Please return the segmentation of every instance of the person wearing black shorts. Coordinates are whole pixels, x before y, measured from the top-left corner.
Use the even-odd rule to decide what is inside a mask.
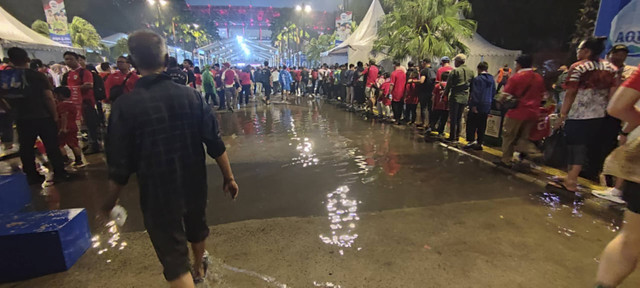
[[[109,213],[115,205],[122,187],[127,183],[131,174],[137,174],[140,193],[140,203],[145,226],[157,255],[163,267],[163,274],[172,287],[194,287],[194,282],[201,282],[206,275],[205,240],[209,233],[205,216],[207,197],[207,187],[204,144],[207,148],[207,154],[216,160],[224,179],[223,189],[235,199],[238,191],[213,110],[206,103],[197,90],[173,82],[170,76],[163,72],[165,59],[167,55],[166,46],[163,37],[149,31],[137,31],[130,35],[128,42],[130,53],[142,77],[138,81],[134,90],[121,96],[113,105],[108,130],[106,152],[110,183],[107,198],[102,208],[104,214]],[[191,243],[195,261],[190,265],[187,242]]]

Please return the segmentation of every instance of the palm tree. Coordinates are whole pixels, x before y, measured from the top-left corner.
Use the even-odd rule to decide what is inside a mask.
[[[401,60],[408,56],[420,59],[431,58],[435,56],[452,55],[462,52],[467,52],[468,48],[460,40],[472,36],[478,26],[474,20],[467,19],[462,16],[471,13],[471,4],[466,0],[386,0],[384,4],[388,7],[395,7],[392,11],[385,16],[378,30],[378,38],[374,43],[373,53],[384,53],[396,60]]]
[[[313,64],[321,60],[321,53],[325,52],[334,47],[335,39],[335,32],[332,34],[323,34],[316,38],[311,39],[308,44],[305,48],[305,53],[309,62]]]

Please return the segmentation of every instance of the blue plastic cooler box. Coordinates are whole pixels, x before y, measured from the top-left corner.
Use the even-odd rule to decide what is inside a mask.
[[[22,280],[68,270],[84,253],[91,246],[91,238],[86,209],[70,209],[68,210],[60,210],[0,215],[0,282],[8,282]]]

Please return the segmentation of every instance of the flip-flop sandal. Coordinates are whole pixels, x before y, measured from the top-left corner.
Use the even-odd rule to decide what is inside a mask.
[[[202,263],[203,267],[203,275],[198,276],[200,277],[195,277],[195,271],[192,270],[191,273],[194,280],[194,284],[198,284],[203,283],[206,278],[207,273],[208,269],[209,262],[208,253],[205,252],[205,254],[203,257]]]
[[[548,180],[553,182],[556,183],[560,183],[564,181],[564,177],[558,176],[550,176],[546,178],[548,179]]]
[[[546,187],[558,190],[563,190],[566,192],[575,193],[579,193],[579,191],[577,190],[573,191],[568,189],[564,184],[565,183],[557,182],[549,182]]]

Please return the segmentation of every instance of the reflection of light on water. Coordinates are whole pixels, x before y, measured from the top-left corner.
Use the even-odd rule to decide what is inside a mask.
[[[343,286],[329,282],[319,282],[313,281],[314,287],[331,288],[340,288]]]
[[[358,234],[354,233],[356,226],[356,222],[360,219],[357,213],[358,200],[347,198],[349,190],[348,186],[341,186],[333,192],[327,194],[327,203],[326,207],[328,212],[328,218],[330,222],[329,226],[331,230],[331,235],[320,234],[319,237],[324,243],[337,246],[341,248],[350,248],[358,237]],[[344,256],[344,250],[340,248],[339,253]]]
[[[110,221],[104,226],[108,228],[107,231],[108,235],[107,235],[106,243],[103,243],[104,237],[101,238],[100,235],[96,235],[91,238],[92,244],[92,248],[97,249],[97,254],[101,255],[113,248],[113,249],[122,250],[128,245],[126,241],[120,241],[120,234],[117,226],[114,221]],[[107,259],[106,262],[111,263],[111,259]]]
[[[294,164],[301,164],[305,167],[314,165],[318,165],[319,159],[315,157],[317,155],[313,151],[313,143],[308,139],[310,138],[306,138],[302,139],[295,137],[291,139],[299,142],[296,147],[296,149],[299,153],[299,157],[292,158]]]

